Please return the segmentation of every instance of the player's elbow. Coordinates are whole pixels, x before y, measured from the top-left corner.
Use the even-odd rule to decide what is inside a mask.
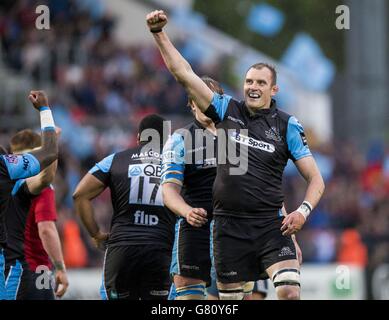
[[[38,230],[39,236],[41,239],[42,240],[46,239],[50,239],[56,230],[55,223],[52,221],[48,222],[40,223],[38,225]]]

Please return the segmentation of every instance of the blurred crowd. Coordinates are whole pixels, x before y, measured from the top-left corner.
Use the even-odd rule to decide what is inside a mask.
[[[38,83],[55,83],[51,97],[56,124],[62,128],[58,174],[55,183],[59,216],[58,225],[62,239],[67,267],[101,266],[102,254],[95,249],[73,210],[72,192],[81,178],[94,163],[111,153],[134,145],[137,125],[143,116],[150,113],[160,113],[173,120],[173,129],[190,122],[190,113],[186,106],[187,98],[182,88],[167,71],[155,46],[136,46],[124,47],[116,41],[113,35],[115,20],[104,7],[102,2],[95,0],[68,0],[39,2],[50,7],[50,31],[38,31],[35,27],[37,1],[22,0],[18,1],[2,1],[0,5],[0,32],[3,62],[11,72],[30,76]],[[354,263],[361,266],[374,265],[389,260],[389,148],[379,142],[373,143],[366,154],[362,153],[353,142],[335,142],[331,144],[312,144],[312,149],[326,183],[326,191],[317,209],[313,212],[304,228],[297,237],[302,249],[305,262],[326,263],[331,262]],[[288,165],[284,179],[286,209],[290,212],[297,208],[304,196],[305,183],[293,167]],[[108,190],[95,201],[97,221],[108,230],[112,212]],[[193,65],[197,73],[210,75],[216,79],[223,79],[223,68],[212,66]],[[0,116],[12,117],[14,112],[12,108]],[[2,138],[11,136],[12,131]],[[308,141],[315,138],[308,135]]]

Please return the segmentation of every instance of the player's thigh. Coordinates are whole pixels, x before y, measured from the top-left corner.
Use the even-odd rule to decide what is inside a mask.
[[[210,251],[210,224],[208,223],[202,227],[198,228],[191,226],[183,218],[181,221],[179,230],[176,234],[175,248],[173,249],[171,275],[174,276],[178,274],[176,286],[182,286],[177,282],[190,282],[190,279],[194,279],[195,282],[205,282],[209,285],[211,280],[210,277],[211,264]],[[195,284],[191,282],[190,284]]]
[[[148,249],[146,247],[147,252],[145,252],[141,266],[142,271],[139,275],[139,284],[140,298],[143,300],[166,300],[168,296],[171,283],[171,280],[169,270],[171,258],[171,254],[170,250],[156,247]]]
[[[213,234],[213,251],[214,263],[218,282],[227,284],[230,283],[237,283],[249,281],[258,278],[258,266],[255,248],[253,240],[250,235],[250,226],[248,222],[240,219],[222,216],[216,216],[214,219]]]
[[[107,251],[104,264],[103,285],[103,291],[105,291],[107,299],[137,299],[139,293],[137,289],[138,279],[137,275],[140,269],[137,265],[141,257],[140,254],[140,248],[137,246],[117,246],[115,247],[109,247]]]

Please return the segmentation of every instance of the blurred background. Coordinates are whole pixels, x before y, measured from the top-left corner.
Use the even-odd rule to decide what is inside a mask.
[[[158,0],[153,1],[119,0],[1,0],[0,8],[0,144],[7,146],[9,138],[17,131],[27,127],[39,129],[39,119],[27,100],[27,94],[33,87],[48,90],[56,124],[62,127],[59,167],[55,184],[59,217],[58,224],[70,278],[70,288],[66,298],[97,298],[103,254],[95,249],[74,212],[71,195],[80,179],[95,163],[110,153],[135,145],[137,126],[141,118],[150,113],[158,113],[172,120],[173,129],[191,122],[191,114],[186,106],[186,95],[167,70],[145,25],[145,14],[160,7],[168,12],[170,21],[167,30],[175,44],[192,65],[196,73],[208,75],[220,81],[227,93],[242,98],[242,79],[248,67],[255,62],[268,61],[277,67],[280,90],[277,100],[282,109],[295,115],[304,126],[309,143],[326,183],[326,191],[320,203],[297,237],[303,252],[302,299],[389,299],[389,59],[388,30],[389,2],[385,0],[239,0]],[[287,211],[293,211],[300,203],[305,193],[305,183],[292,164],[286,167],[284,180]],[[97,220],[108,231],[112,212],[108,191],[95,200]],[[36,28],[37,5],[49,6],[50,24],[49,30]]]

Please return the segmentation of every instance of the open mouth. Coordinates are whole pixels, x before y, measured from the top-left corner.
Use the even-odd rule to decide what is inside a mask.
[[[252,92],[250,92],[249,94],[248,92],[248,97],[252,99],[258,99],[262,96],[260,94]]]

